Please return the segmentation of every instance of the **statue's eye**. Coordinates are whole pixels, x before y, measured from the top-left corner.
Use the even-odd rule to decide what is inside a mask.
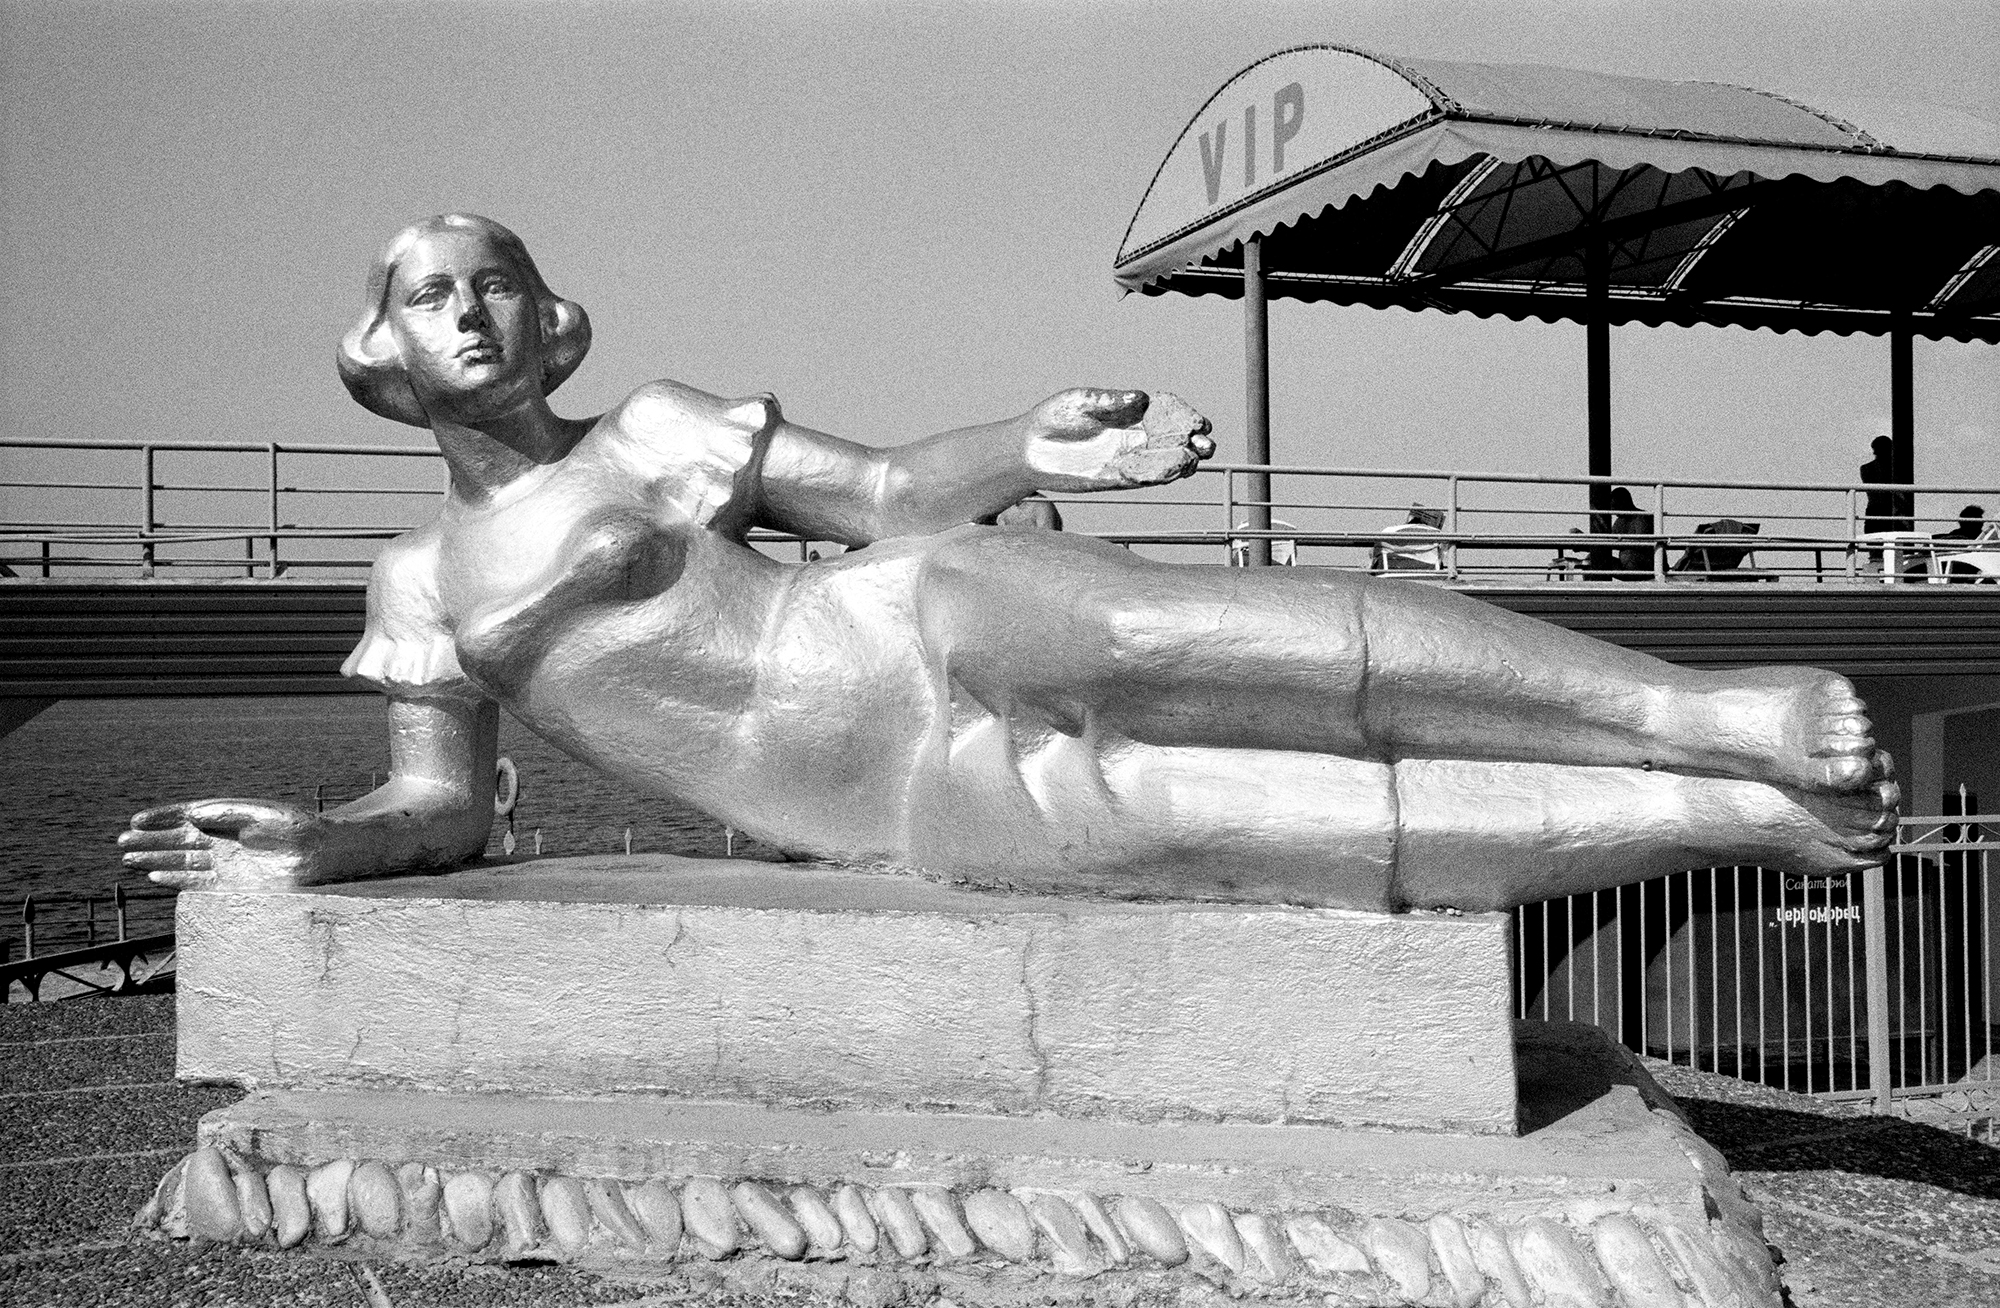
[[[434,307],[444,302],[448,296],[449,288],[444,282],[432,281],[419,286],[409,296],[407,302],[411,307]]]
[[[513,279],[505,274],[488,274],[481,280],[480,287],[482,294],[492,296],[511,296],[519,293],[518,287]]]

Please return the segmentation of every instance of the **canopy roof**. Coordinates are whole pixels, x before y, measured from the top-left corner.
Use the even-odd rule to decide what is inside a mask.
[[[1810,331],[1885,332],[1899,324],[1921,336],[2000,342],[2000,128],[1955,111],[1876,105],[1862,126],[1775,94],[1716,83],[1659,81],[1533,65],[1509,66],[1384,57],[1330,44],[1281,50],[1235,75],[1193,115],[1151,181],[1120,246],[1113,275],[1122,287],[1143,292],[1242,295],[1242,242],[1259,236],[1271,296],[1562,320],[1584,318],[1590,269],[1601,268],[1611,322],[1728,323]]]

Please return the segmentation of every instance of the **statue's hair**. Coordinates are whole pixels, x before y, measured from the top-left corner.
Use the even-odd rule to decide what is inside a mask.
[[[362,314],[338,345],[337,364],[342,381],[359,404],[382,416],[415,426],[430,426],[430,420],[410,383],[387,322],[388,295],[396,268],[417,241],[427,235],[454,230],[480,233],[509,260],[534,299],[542,340],[544,394],[552,392],[578,368],[592,342],[589,320],[581,305],[552,293],[520,238],[498,222],[476,214],[448,213],[426,218],[405,228],[388,243],[369,271]]]

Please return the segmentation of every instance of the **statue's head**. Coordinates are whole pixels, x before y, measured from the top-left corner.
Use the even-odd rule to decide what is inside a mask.
[[[436,215],[408,226],[389,242],[370,270],[362,313],[338,346],[340,377],[356,400],[376,414],[413,425],[430,426],[427,403],[509,408],[528,390],[551,393],[579,367],[592,339],[588,318],[581,306],[550,291],[521,240],[503,225],[476,214]]]

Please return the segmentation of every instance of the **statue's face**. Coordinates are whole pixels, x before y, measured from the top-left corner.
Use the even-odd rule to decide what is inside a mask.
[[[472,421],[511,409],[538,391],[542,383],[541,334],[536,301],[510,260],[479,231],[449,230],[425,234],[408,250],[395,269],[388,292],[387,320],[412,387],[432,417]]]

